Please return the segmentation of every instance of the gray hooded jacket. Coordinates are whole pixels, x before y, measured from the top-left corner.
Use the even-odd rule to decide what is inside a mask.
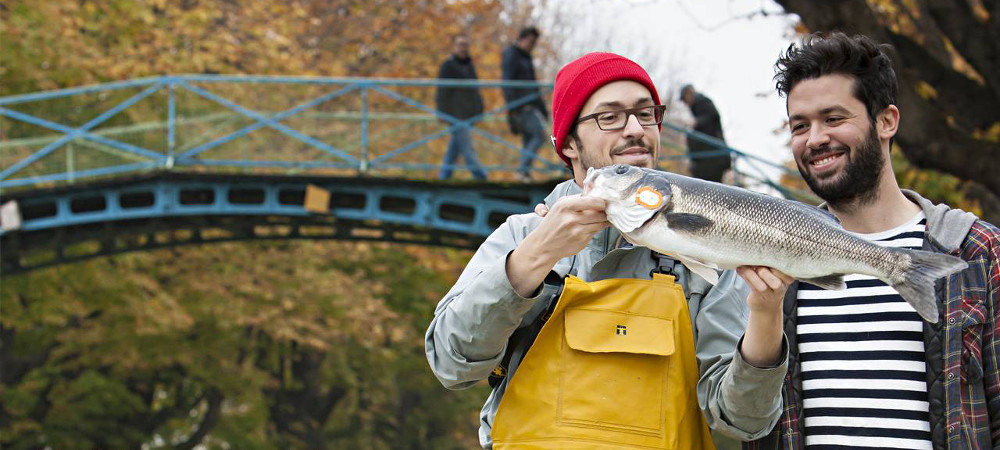
[[[515,329],[532,324],[558,292],[558,286],[544,284],[535,297],[520,297],[512,288],[505,269],[507,255],[543,220],[535,214],[512,215],[481,245],[453,287],[439,303],[425,337],[425,350],[431,369],[444,386],[450,389],[467,388],[488,377],[504,356],[509,338]],[[674,271],[687,297],[695,333],[696,353],[701,374],[698,386],[699,403],[713,432],[741,440],[750,440],[764,436],[773,428],[781,412],[780,388],[787,369],[787,356],[774,368],[756,368],[743,361],[736,349],[748,320],[746,302],[749,289],[733,271],[724,271],[715,287],[678,264]],[[598,233],[583,251],[558,262],[552,270],[560,278],[572,274],[588,282],[611,278],[649,279],[657,261],[648,248],[615,248],[620,236],[616,230],[610,228]],[[514,348],[505,378],[494,388],[481,411],[480,441],[484,448],[491,448],[491,428],[501,397],[527,348]],[[544,202],[551,207],[559,197],[581,193],[581,189],[572,179],[557,186]]]

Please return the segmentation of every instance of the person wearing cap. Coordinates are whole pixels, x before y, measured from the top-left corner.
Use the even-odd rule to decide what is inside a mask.
[[[572,169],[573,178],[557,185],[535,213],[510,216],[479,248],[453,287],[439,303],[425,336],[425,350],[431,369],[446,388],[463,390],[489,378],[492,390],[480,414],[480,442],[484,448],[672,448],[685,449],[716,448],[708,429],[735,439],[748,440],[764,436],[774,427],[781,410],[781,398],[775,396],[786,373],[785,343],[760,334],[780,329],[781,317],[754,315],[755,304],[780,302],[786,283],[764,268],[759,275],[767,284],[762,288],[751,288],[733,271],[723,272],[714,287],[668,257],[629,244],[607,221],[602,200],[580,195],[586,170],[619,163],[654,168],[659,150],[659,133],[664,109],[648,73],[635,62],[611,53],[589,53],[565,65],[557,75],[553,95],[553,144],[560,158]],[[753,364],[762,359],[779,362],[763,368]],[[780,343],[763,348],[761,342]]]

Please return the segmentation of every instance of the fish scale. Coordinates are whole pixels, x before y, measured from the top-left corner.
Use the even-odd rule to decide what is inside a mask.
[[[966,269],[967,263],[957,257],[925,251],[882,247],[847,232],[829,215],[814,207],[721,184],[692,178],[672,173],[622,165],[589,170],[585,183],[585,194],[605,199],[608,219],[631,242],[674,257],[700,276],[713,283],[719,278],[716,270],[747,266],[773,267],[790,276],[829,289],[844,289],[843,275],[853,273],[874,276],[892,286],[926,321],[937,322],[939,314],[933,290],[934,280]],[[656,191],[663,199],[653,207],[647,202],[637,202],[640,189]]]

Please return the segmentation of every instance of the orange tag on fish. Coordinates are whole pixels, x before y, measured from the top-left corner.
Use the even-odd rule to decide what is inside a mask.
[[[637,192],[635,199],[636,203],[648,209],[656,209],[663,203],[663,195],[656,190],[650,187],[640,187]]]

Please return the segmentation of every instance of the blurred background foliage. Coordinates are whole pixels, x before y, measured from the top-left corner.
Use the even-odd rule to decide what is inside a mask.
[[[0,290],[0,447],[13,449],[134,448],[470,448],[478,445],[478,411],[487,393],[483,387],[448,393],[427,369],[422,336],[437,304],[470,256],[469,252],[396,245],[300,241],[292,242],[232,243],[130,254],[2,278]],[[451,35],[462,31],[470,35],[481,79],[500,79],[500,54],[519,28],[530,22],[534,4],[520,1],[357,1],[101,0],[0,1],[0,96],[140,77],[184,73],[432,78],[451,48]]]
[[[0,296],[0,447],[13,449],[138,448],[369,448],[373,449],[470,448],[477,446],[478,411],[487,393],[485,385],[461,392],[446,392],[427,369],[422,338],[435,306],[471,256],[470,252],[385,244],[296,241],[214,244],[128,254],[2,278]],[[435,76],[440,62],[449,52],[453,33],[469,34],[480,79],[500,79],[500,54],[520,27],[542,22],[544,35],[536,52],[544,80],[554,75],[560,30],[572,29],[573,20],[540,20],[544,11],[572,12],[573,4],[544,0],[285,0],[257,1],[215,0],[1,0],[0,11],[0,96],[141,77],[185,73],[294,75],[421,78]],[[901,0],[777,1],[803,19],[797,31],[838,28],[894,43],[907,65],[904,116],[920,120],[905,126],[916,134],[902,138],[892,160],[901,184],[934,199],[996,219],[996,186],[977,178],[996,164],[952,162],[934,165],[949,155],[918,152],[921,142],[948,141],[958,129],[976,158],[995,150],[1000,131],[995,104],[997,71],[988,51],[969,52],[967,40],[949,35],[955,27],[991,37],[998,33],[996,0],[968,0],[968,15],[953,11],[948,25],[936,22],[950,2]],[[963,95],[969,81],[993,94]],[[797,176],[785,176],[782,184],[803,187]],[[921,74],[922,60],[943,62]],[[996,50],[1000,39],[985,40],[982,48]],[[942,74],[942,66],[964,78]]]
[[[5,277],[0,288],[2,352],[2,442],[3,448],[192,448],[200,443],[211,448],[469,448],[477,445],[478,409],[487,392],[483,388],[447,393],[428,371],[423,349],[423,334],[438,299],[442,297],[469,256],[467,252],[385,244],[285,241],[183,247],[114,257]]]

